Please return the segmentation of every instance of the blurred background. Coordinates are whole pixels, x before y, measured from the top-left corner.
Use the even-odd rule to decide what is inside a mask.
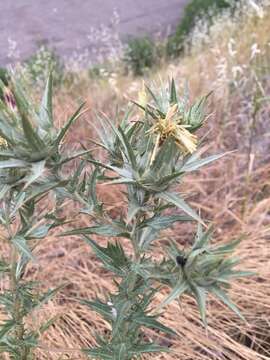
[[[104,1],[94,0],[41,0],[35,1],[27,0],[9,1],[1,1],[0,8],[1,17],[0,28],[0,45],[2,49],[9,49],[9,52],[1,51],[0,62],[3,66],[15,60],[24,60],[34,52],[41,44],[45,44],[49,47],[54,48],[57,53],[63,57],[70,57],[75,52],[83,52],[88,51],[94,61],[98,56],[97,52],[103,47],[99,43],[100,39],[96,39],[95,34],[99,30],[103,43],[109,35],[112,40],[112,32],[117,34],[121,40],[126,41],[130,36],[155,35],[164,38],[175,30],[184,7],[189,0],[149,0],[145,1],[141,0],[134,1],[130,0],[108,0]]]

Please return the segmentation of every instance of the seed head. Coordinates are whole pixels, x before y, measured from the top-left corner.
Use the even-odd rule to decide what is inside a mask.
[[[0,137],[0,149],[3,148],[7,148],[8,145],[7,142],[4,138]]]

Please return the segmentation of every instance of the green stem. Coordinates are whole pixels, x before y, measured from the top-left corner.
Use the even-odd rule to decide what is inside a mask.
[[[142,214],[138,213],[135,218],[134,225],[133,223],[133,228],[131,234],[131,242],[133,247],[134,255],[134,262],[138,264],[140,263],[141,257],[141,252],[138,245],[138,242],[135,236],[135,232],[138,225],[140,221],[141,215]],[[134,275],[131,280],[129,285],[128,290],[130,292],[133,290],[136,283],[137,278],[137,274],[135,272]]]
[[[17,342],[20,343],[23,341],[25,330],[23,321],[22,308],[22,304],[19,296],[18,295],[18,290],[19,282],[16,275],[17,269],[17,263],[19,254],[16,248],[12,243],[13,233],[12,231],[10,218],[8,215],[7,226],[7,230],[9,239],[10,247],[10,260],[11,270],[9,274],[9,287],[11,292],[13,296],[13,307],[11,311],[13,319],[16,323],[14,332]],[[27,347],[19,345],[20,356],[20,360],[27,360],[27,356],[28,352]],[[7,204],[8,214],[9,216],[9,207]],[[8,203],[9,205],[9,198]]]
[[[138,245],[138,240],[135,236],[135,232],[140,222],[140,221],[142,214],[138,213],[135,218],[132,231],[131,234],[131,242],[133,247],[134,257],[134,263],[136,264],[140,264],[142,254],[140,249]],[[132,271],[130,273],[130,279],[127,290],[127,293],[131,295],[134,290],[138,279],[138,275],[136,272]],[[125,329],[125,333],[127,334],[129,330],[128,322],[124,325]]]

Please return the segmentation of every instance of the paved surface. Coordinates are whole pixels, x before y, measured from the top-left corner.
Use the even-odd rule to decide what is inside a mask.
[[[112,18],[114,9],[116,9],[119,15],[119,19],[118,30],[121,37],[124,38],[129,35],[139,35],[143,33],[151,34],[160,31],[164,33],[169,27],[174,28],[179,20],[182,11],[188,0],[0,0],[0,66],[9,62],[9,58],[8,54],[10,50],[17,56],[19,51],[21,58],[25,58],[35,50],[39,42],[45,41],[56,49],[59,54],[68,56],[77,48],[84,49],[90,46],[88,37],[91,27],[98,28],[102,24],[109,26]],[[8,38],[17,43],[16,49],[12,51],[12,42],[8,42]]]

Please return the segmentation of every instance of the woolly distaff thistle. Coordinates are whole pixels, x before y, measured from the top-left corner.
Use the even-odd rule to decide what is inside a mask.
[[[223,155],[201,158],[196,150],[201,146],[195,132],[202,126],[205,119],[204,108],[207,96],[189,106],[187,100],[178,97],[173,79],[167,88],[156,91],[146,87],[140,95],[138,105],[142,111],[139,121],[130,121],[131,114],[129,110],[119,124],[106,118],[99,120],[100,126],[97,130],[101,142],[94,142],[107,152],[106,161],[96,159],[93,154],[86,160],[96,169],[89,175],[84,175],[82,183],[77,181],[72,193],[75,200],[80,200],[83,205],[82,213],[89,215],[90,226],[65,232],[64,236],[80,234],[90,246],[107,271],[111,272],[115,278],[116,291],[90,300],[82,300],[83,304],[98,312],[109,324],[111,330],[97,336],[97,346],[83,350],[90,358],[108,360],[118,359],[127,360],[140,358],[145,353],[168,351],[167,348],[151,340],[147,328],[165,333],[172,337],[177,336],[174,330],[164,325],[158,319],[162,308],[185,293],[195,298],[204,324],[206,324],[206,299],[208,293],[212,293],[240,315],[239,311],[230,301],[225,291],[230,279],[249,274],[233,269],[237,262],[230,256],[238,241],[217,247],[209,245],[211,231],[203,231],[203,222],[197,212],[188,205],[179,192],[179,186],[184,175],[218,159]],[[168,239],[168,244],[163,247],[163,260],[157,261],[155,257],[155,251],[161,231],[171,227],[175,222],[198,222],[197,234],[190,250],[184,252],[173,240]],[[112,217],[98,198],[95,190],[97,182],[107,186],[115,186],[121,184],[127,188],[123,193],[126,199],[126,207],[125,216]],[[154,297],[163,287],[171,289],[169,294],[159,306],[154,301]],[[92,237],[97,235],[109,238],[107,245],[102,246]],[[133,250],[132,254],[125,248],[120,238],[128,239]],[[76,173],[77,178],[82,173],[82,165]]]
[[[62,165],[82,154],[63,154],[60,143],[71,125],[80,115],[80,107],[61,129],[57,129],[54,125],[52,102],[52,79],[50,75],[39,109],[34,105],[24,84],[17,79],[9,78],[9,86],[0,82],[0,88],[2,95],[0,99],[0,209],[1,241],[5,243],[9,254],[2,253],[0,261],[0,272],[4,285],[0,293],[0,300],[2,315],[0,329],[0,352],[12,360],[35,360],[35,350],[39,345],[39,338],[55,320],[54,318],[33,328],[29,323],[29,317],[51,298],[61,287],[40,292],[40,284],[28,278],[26,270],[31,262],[35,260],[35,251],[39,244],[48,234],[51,229],[63,224],[64,220],[57,216],[56,205],[46,200],[49,192],[54,191],[58,198],[61,192],[69,181],[62,176]]]

